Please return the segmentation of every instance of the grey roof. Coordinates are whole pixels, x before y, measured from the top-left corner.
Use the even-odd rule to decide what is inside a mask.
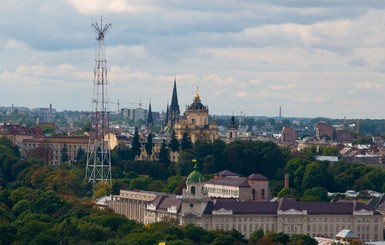
[[[383,211],[385,211],[385,195],[380,196],[382,197],[374,197],[369,200],[366,204],[373,209]]]
[[[280,198],[277,202],[261,201],[240,201],[234,198],[218,198],[209,202],[204,212],[208,214],[213,211],[217,211],[223,209],[231,211],[235,214],[277,214],[278,210],[285,211],[292,209],[300,211],[307,211],[307,214],[312,215],[326,214],[341,215],[352,215],[354,211],[365,209],[369,211],[375,211],[363,203],[355,202],[335,202],[331,203],[327,202],[298,202],[293,199],[285,198]],[[380,215],[380,212],[374,212],[375,215]]]
[[[230,210],[235,214],[252,214],[256,213],[261,214],[276,214],[278,205],[279,204],[275,202],[257,201],[239,201],[238,199],[226,198],[220,198],[218,199],[213,199],[206,208],[205,213],[211,213],[212,211],[216,211],[221,209]]]
[[[155,206],[157,210],[160,210],[167,211],[168,208],[175,205],[179,213],[182,201],[176,198],[177,197],[172,197],[165,195],[160,195],[154,201],[150,202]]]
[[[268,180],[268,178],[264,176],[263,175],[258,173],[255,173],[248,176],[249,181],[250,180]]]
[[[279,208],[280,210],[285,211],[291,209],[300,210],[298,211],[306,210],[308,214],[314,214],[312,215],[321,214],[342,214],[351,215],[355,211],[363,210],[374,211],[374,210],[365,204],[360,202],[298,202],[292,199],[288,198],[283,198],[278,201],[280,203]],[[375,214],[380,214],[379,212],[375,212]]]
[[[221,171],[215,174],[215,176],[227,177],[228,176],[234,176],[239,177],[240,175],[236,173],[232,172],[228,170],[225,170]]]
[[[246,178],[234,177],[225,177],[221,178],[217,178],[211,179],[203,183],[218,185],[229,186],[241,187],[250,188],[250,186]]]
[[[350,238],[356,239],[360,237],[359,236],[351,231],[352,230],[344,229],[342,230],[334,236],[341,238],[349,239]]]

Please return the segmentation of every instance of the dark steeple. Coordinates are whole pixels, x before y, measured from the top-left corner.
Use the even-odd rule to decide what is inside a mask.
[[[169,113],[169,118],[168,123],[170,126],[174,126],[179,120],[180,112],[178,101],[176,83],[176,76],[174,79],[174,84],[172,96],[170,108]]]
[[[151,102],[150,100],[148,113],[147,120],[147,128],[150,130],[153,125],[153,119],[151,106]]]
[[[165,125],[166,126],[167,126],[169,121],[169,103],[167,99],[167,105],[165,119],[165,123],[164,121]]]

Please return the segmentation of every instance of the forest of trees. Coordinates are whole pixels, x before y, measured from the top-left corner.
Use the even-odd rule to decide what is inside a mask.
[[[183,150],[174,146],[174,150],[180,150],[180,161],[172,164],[165,154],[161,161],[143,162],[132,160],[132,149],[121,145],[113,150],[113,186],[99,184],[94,189],[84,179],[85,163],[85,156],[75,164],[65,163],[59,166],[46,166],[43,161],[31,158],[26,160],[21,159],[18,148],[5,138],[0,138],[0,244],[156,244],[165,238],[168,244],[316,244],[313,239],[307,236],[266,233],[260,230],[255,232],[247,241],[238,231],[208,231],[192,226],[178,227],[173,220],[145,226],[108,211],[99,210],[94,207],[93,198],[112,193],[117,194],[120,189],[134,190],[140,189],[180,194],[185,185],[185,176],[191,172],[193,167],[191,160],[195,158],[200,165],[200,170],[206,178],[211,178],[213,173],[226,169],[247,176],[253,173],[261,173],[270,179],[272,195],[292,197],[302,201],[328,201],[327,192],[343,192],[349,188],[357,191],[369,189],[385,193],[385,171],[376,167],[339,162],[339,163],[320,162],[306,156],[294,156],[285,148],[281,148],[271,142],[248,141],[226,144],[219,140],[212,143],[196,142]],[[290,188],[284,189],[284,173],[290,175]],[[172,147],[164,142],[164,151],[172,150]]]
[[[304,235],[294,235],[290,236],[282,233],[265,233],[261,230],[256,231],[248,240],[236,230],[226,231],[207,231],[201,228],[190,225],[184,226],[177,225],[173,219],[150,225],[143,225],[111,212],[97,209],[93,202],[93,195],[102,187],[96,186],[94,190],[84,179],[84,165],[76,165],[64,164],[55,167],[45,166],[43,162],[34,159],[22,160],[16,147],[7,138],[0,138],[0,244],[100,244],[128,244],[132,245],[157,244],[162,241],[167,241],[167,245],[202,244],[290,244],[316,244],[316,240]],[[171,175],[166,182],[165,188],[175,189],[177,185],[184,182],[184,177]],[[138,176],[131,171],[127,177],[128,188],[139,188]],[[148,186],[142,186],[151,189],[151,184],[155,187],[158,180],[152,180],[148,179]]]

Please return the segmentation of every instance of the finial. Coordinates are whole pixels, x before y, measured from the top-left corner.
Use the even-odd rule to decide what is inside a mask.
[[[198,89],[198,85],[196,88],[195,98],[199,98]]]

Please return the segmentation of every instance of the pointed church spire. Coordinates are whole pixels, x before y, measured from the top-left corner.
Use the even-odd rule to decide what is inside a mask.
[[[180,112],[178,101],[176,83],[176,75],[174,78],[174,84],[173,91],[172,95],[170,108],[169,115],[170,118],[169,123],[171,126],[175,125],[178,121],[179,120]]]
[[[165,124],[164,126],[167,126],[169,121],[169,101],[167,98],[167,105],[165,119],[164,125]]]

